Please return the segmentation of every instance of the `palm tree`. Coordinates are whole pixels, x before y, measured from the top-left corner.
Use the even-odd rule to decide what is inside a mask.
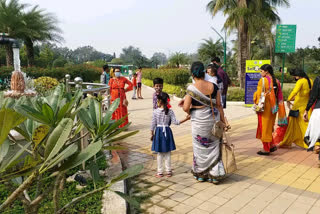
[[[20,4],[18,0],[10,0],[9,2],[6,0],[0,0],[0,32],[7,33],[10,37],[15,38],[19,38],[20,35],[21,37],[21,33],[23,30],[23,16],[22,11],[26,8],[27,4]],[[12,48],[10,44],[6,44],[4,45],[6,52],[6,62],[7,66],[13,65],[13,55]]]
[[[23,18],[24,28],[27,31],[23,34],[22,38],[26,47],[26,51],[28,62],[28,66],[34,66],[34,43],[38,41],[45,42],[53,41],[60,42],[64,39],[61,36],[61,30],[57,25],[58,21],[54,15],[49,13],[45,13],[44,10],[39,9],[37,4],[37,6],[35,6],[29,11],[23,14]]]
[[[207,9],[214,17],[220,10],[223,14],[228,16],[224,25],[224,28],[230,32],[237,29],[238,38],[239,42],[238,51],[238,77],[240,81],[240,85],[243,89],[245,85],[245,67],[246,61],[249,56],[249,50],[250,36],[250,32],[257,27],[257,23],[266,23],[267,27],[264,25],[260,25],[258,29],[267,29],[271,30],[272,23],[276,22],[280,19],[276,13],[275,6],[289,6],[288,0],[212,0],[207,4]]]
[[[216,56],[220,56],[223,55],[223,51],[224,51],[223,45],[220,40],[217,40],[215,43],[212,38],[208,38],[210,39],[203,39],[204,42],[200,44],[200,46],[198,50],[198,53],[200,57],[201,61],[205,62]]]
[[[178,52],[176,52],[176,53],[172,55],[169,59],[169,64],[175,65],[178,69],[180,66],[180,65],[187,64],[189,60],[188,61],[188,57],[187,54],[182,53]]]

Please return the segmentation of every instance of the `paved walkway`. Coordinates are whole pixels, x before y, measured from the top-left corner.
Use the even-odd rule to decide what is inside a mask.
[[[136,180],[138,186],[152,196],[141,205],[145,213],[219,213],[223,214],[240,213],[247,214],[266,213],[294,213],[301,214],[305,213],[320,214],[320,171],[317,167],[317,155],[305,151],[298,148],[286,149],[280,149],[270,156],[264,158],[255,154],[262,147],[261,143],[255,139],[256,123],[256,117],[251,110],[238,105],[229,106],[226,112],[232,127],[230,134],[232,141],[236,148],[236,156],[238,171],[218,185],[207,183],[199,183],[194,180],[190,172],[192,159],[191,125],[189,121],[179,126],[171,126],[175,137],[177,150],[172,153],[172,163],[174,171],[174,176],[170,178],[156,178],[156,155],[151,153],[150,128],[152,112],[152,90],[143,86],[144,100],[130,100],[129,107],[129,119],[132,123],[130,130],[141,130],[138,134],[123,142],[129,149],[125,152],[129,166],[142,163],[145,167],[144,171]],[[178,118],[183,119],[186,115],[177,105],[178,101],[170,101]],[[127,96],[131,99],[131,92]]]

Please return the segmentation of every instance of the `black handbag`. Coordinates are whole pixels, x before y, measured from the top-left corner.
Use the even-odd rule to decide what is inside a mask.
[[[295,118],[299,117],[299,110],[290,110],[289,115],[290,117],[294,117]]]

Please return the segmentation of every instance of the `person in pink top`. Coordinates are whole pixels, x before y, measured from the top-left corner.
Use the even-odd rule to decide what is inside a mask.
[[[137,77],[137,87],[138,85],[137,91],[137,95],[138,99],[143,99],[141,89],[142,91],[142,82],[141,84],[142,76],[142,69],[143,68],[139,67],[137,73],[136,71]]]

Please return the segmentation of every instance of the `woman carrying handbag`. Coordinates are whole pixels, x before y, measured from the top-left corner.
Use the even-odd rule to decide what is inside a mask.
[[[273,69],[271,65],[266,64],[261,67],[261,78],[258,84],[257,90],[254,94],[254,100],[255,106],[259,106],[259,108],[255,108],[258,118],[258,126],[256,136],[256,138],[261,140],[263,145],[263,149],[257,152],[258,155],[270,155],[270,153],[276,151],[277,147],[273,143],[273,135],[274,126],[277,114],[278,112],[278,125],[282,126],[287,124],[287,120],[283,100],[282,90],[281,89],[279,80],[275,78]]]

